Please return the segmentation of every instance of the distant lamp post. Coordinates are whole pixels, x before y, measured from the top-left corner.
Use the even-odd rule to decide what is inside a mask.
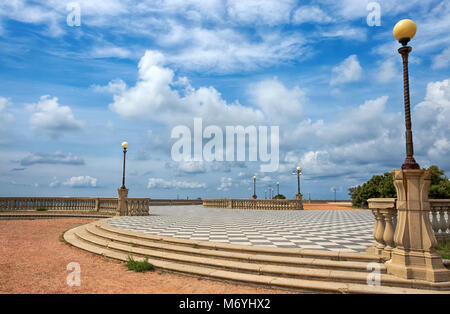
[[[333,189],[332,189],[334,193],[334,202],[336,202],[336,193],[337,189],[333,187]]]
[[[257,199],[256,190],[256,176],[253,176],[253,184],[254,190],[253,188],[254,192],[252,198],[255,199]]]
[[[122,185],[118,190],[118,203],[116,211],[116,216],[125,216],[129,215],[128,208],[127,197],[128,199],[128,189],[126,189],[125,184],[125,170],[126,154],[128,146],[128,142],[124,142],[120,145],[122,146],[124,155],[123,160],[123,170]]]
[[[297,168],[297,176],[298,188],[298,192],[296,196],[296,198],[301,200],[301,196],[303,195],[301,195],[300,186],[300,177],[302,173],[301,172],[301,168],[299,165]]]
[[[405,119],[406,133],[406,157],[401,169],[420,169],[419,164],[415,160],[413,156],[414,152],[413,146],[412,125],[411,120],[410,101],[409,84],[408,61],[409,54],[412,50],[412,48],[406,44],[415,36],[417,29],[417,25],[411,20],[405,19],[398,22],[393,29],[393,35],[403,46],[397,50],[402,55],[403,65],[403,72],[404,94]]]
[[[123,189],[127,188],[125,186],[125,172],[126,158],[126,154],[128,146],[128,142],[124,142],[120,145],[122,146],[124,155],[123,160],[123,171],[122,184],[121,188]]]
[[[279,184],[281,183],[277,182],[276,185],[277,183],[277,196],[279,196],[280,195],[279,190]]]

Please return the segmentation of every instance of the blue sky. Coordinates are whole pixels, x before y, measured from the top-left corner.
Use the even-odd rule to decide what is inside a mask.
[[[290,173],[299,165],[303,167],[302,192],[314,199],[332,199],[334,187],[340,200],[348,198],[348,187],[363,183],[373,175],[399,168],[404,158],[403,86],[401,78],[401,59],[396,50],[399,46],[392,35],[392,28],[399,19],[410,18],[418,24],[418,32],[410,44],[413,48],[410,58],[411,99],[416,159],[423,168],[435,163],[450,173],[450,80],[449,76],[450,56],[450,4],[445,1],[378,1],[381,26],[369,26],[367,16],[374,12],[373,1],[350,0],[340,1],[199,0],[141,1],[40,1],[4,0],[0,5],[0,183],[2,195],[114,195],[121,184],[122,159],[121,142],[127,140],[130,145],[127,157],[127,184],[131,196],[170,197],[247,197],[252,194],[252,176],[257,175],[257,191],[260,199],[270,185],[280,182],[280,192],[292,198],[296,191],[296,178]],[[171,156],[171,131],[177,124],[192,127],[194,117],[202,118],[204,126],[280,126],[280,166],[276,172],[261,172],[261,162],[174,162]],[[70,2],[80,7],[80,26],[67,24],[68,16],[75,12]]]

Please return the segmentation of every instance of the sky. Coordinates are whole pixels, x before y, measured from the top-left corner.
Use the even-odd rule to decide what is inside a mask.
[[[3,0],[0,6],[0,196],[114,196],[122,183],[123,141],[129,142],[126,163],[126,186],[130,189],[129,196],[159,198],[244,198],[253,195],[253,176],[257,176],[256,193],[262,199],[271,186],[276,191],[276,182],[280,182],[280,192],[290,198],[297,192],[297,178],[292,173],[298,165],[302,167],[301,190],[306,199],[334,199],[334,188],[338,199],[348,199],[348,188],[365,182],[374,175],[400,168],[405,156],[403,88],[401,58],[397,51],[400,45],[392,35],[393,26],[401,19],[409,18],[417,22],[417,33],[410,43],[412,49],[409,66],[415,157],[422,168],[436,164],[450,174],[450,32],[450,1],[403,1],[327,0],[305,1],[283,0],[179,0],[123,1]],[[245,160],[209,160],[205,157],[177,160],[172,152],[179,138],[172,136],[179,125],[190,130],[195,151],[194,118],[202,121],[202,130],[226,131],[226,127],[254,127],[258,132],[257,143],[247,138]],[[278,128],[279,164],[275,171],[264,169],[265,160],[259,154],[257,160],[250,160],[251,148],[262,147],[260,127]],[[200,150],[212,138],[200,134]],[[232,142],[223,138],[225,149]]]

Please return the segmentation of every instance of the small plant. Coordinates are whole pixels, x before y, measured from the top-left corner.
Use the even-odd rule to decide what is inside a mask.
[[[438,253],[439,254],[440,254],[443,259],[450,259],[450,241],[441,241],[443,242],[438,242],[436,249]]]
[[[193,248],[197,249],[201,247],[197,244],[195,244],[194,243]]]
[[[133,257],[129,255],[128,257],[128,261],[126,264],[126,268],[127,266],[128,270],[132,270],[136,272],[140,272],[153,271],[155,270],[154,266],[148,262],[148,257],[144,257],[146,258],[142,261],[138,261],[133,259]]]
[[[38,208],[37,207],[36,211],[47,211],[47,209],[42,207]]]

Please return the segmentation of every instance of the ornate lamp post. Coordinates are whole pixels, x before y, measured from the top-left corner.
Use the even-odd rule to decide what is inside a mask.
[[[297,199],[301,199],[301,195],[302,197],[300,190],[300,180],[301,172],[301,168],[299,165],[297,168],[297,176],[298,188],[298,192],[296,196]]]
[[[429,217],[430,206],[428,199],[428,191],[431,184],[431,171],[421,169],[413,157],[413,143],[411,121],[408,69],[408,56],[412,48],[406,45],[415,35],[417,27],[413,21],[406,19],[397,23],[393,30],[393,35],[403,46],[397,50],[402,55],[403,65],[404,98],[405,112],[406,140],[406,157],[401,170],[391,170],[397,194],[396,206],[397,214],[397,223],[393,237],[395,246],[387,245],[383,250],[389,253],[391,259],[385,263],[388,273],[402,278],[424,280],[435,282],[441,282],[450,281],[450,272],[443,266],[442,259],[435,249],[437,243]]]
[[[406,137],[406,157],[401,169],[420,169],[420,167],[413,157],[414,151],[413,146],[412,125],[411,120],[410,101],[409,84],[408,61],[409,54],[412,50],[412,48],[406,44],[415,36],[417,28],[416,24],[412,20],[406,19],[398,22],[393,29],[393,35],[403,46],[397,50],[402,55],[403,67],[404,98],[405,115]]]
[[[256,176],[253,176],[253,184],[254,190],[253,188],[254,192],[252,198],[255,199],[257,199],[256,190]]]
[[[125,174],[126,156],[128,146],[128,142],[124,142],[120,145],[122,146],[124,155],[123,160],[123,171],[122,184],[121,189],[125,189]]]
[[[118,190],[118,204],[116,212],[116,216],[124,216],[128,215],[128,208],[127,203],[128,189],[126,189],[125,184],[125,170],[126,154],[128,146],[128,142],[124,142],[120,145],[122,146],[124,155],[123,160],[123,168],[122,185]]]
[[[279,196],[280,195],[279,190],[279,184],[281,183],[277,182],[276,185],[277,183],[277,196]]]

